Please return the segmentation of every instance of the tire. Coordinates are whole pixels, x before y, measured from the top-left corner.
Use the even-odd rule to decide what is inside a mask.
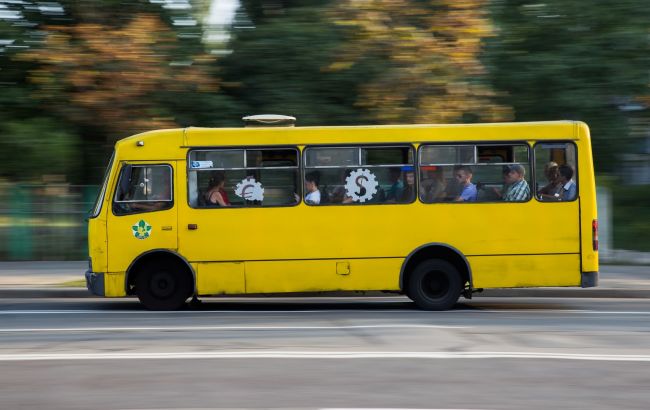
[[[447,310],[454,306],[460,297],[462,290],[462,283],[460,274],[456,268],[450,263],[444,260],[438,259],[431,259],[422,262],[413,270],[408,281],[407,294],[415,303],[420,309],[436,311]]]
[[[176,310],[180,309],[191,295],[193,290],[192,278],[185,268],[176,263],[168,263],[153,263],[146,266],[138,275],[135,282],[136,293],[140,301],[147,309],[154,310]]]

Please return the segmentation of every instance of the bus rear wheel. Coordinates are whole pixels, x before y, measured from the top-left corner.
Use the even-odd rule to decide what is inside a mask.
[[[169,263],[164,264],[160,263],[153,263],[146,266],[136,278],[136,293],[140,301],[147,309],[154,310],[176,310],[180,309],[191,295],[193,289],[191,275],[184,269],[177,264]]]
[[[431,259],[422,262],[414,269],[410,276],[408,283],[407,294],[415,303],[420,309],[437,311],[449,309],[455,305],[461,295],[462,285],[460,274],[456,268],[450,263],[444,260],[438,259]]]

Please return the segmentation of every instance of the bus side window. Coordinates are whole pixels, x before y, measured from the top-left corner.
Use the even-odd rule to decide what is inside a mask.
[[[500,201],[521,202],[530,200],[529,187],[531,175],[530,171],[529,148],[527,144],[496,143],[488,145],[476,145],[470,144],[456,145],[434,144],[421,146],[419,150],[420,164],[419,170],[420,174],[419,195],[420,200],[425,203],[448,202],[496,202]],[[518,180],[505,175],[504,171],[517,168],[520,172]]]
[[[242,149],[210,149],[194,150],[189,153],[188,190],[190,192],[189,201],[191,207],[199,208],[289,206],[297,204],[296,193],[300,192],[299,185],[299,157],[297,148],[269,148],[261,147]],[[221,201],[213,202],[216,196],[221,196]],[[217,190],[219,194],[209,195]],[[219,182],[219,186],[215,186],[215,182]]]
[[[409,203],[415,199],[415,180],[414,155],[412,146],[372,146],[370,147],[308,147],[305,151],[305,185],[307,192],[306,202],[311,205],[337,204],[342,205],[356,204]],[[312,199],[315,195],[320,197],[317,202]]]
[[[534,186],[535,197],[540,201],[547,202],[554,202],[571,201],[576,199],[578,195],[578,184],[576,156],[576,148],[574,144],[568,142],[566,143],[539,143],[535,145],[535,164],[536,176]]]
[[[119,180],[114,197],[113,206],[113,211],[116,216],[125,215],[137,213],[157,211],[169,209],[173,207],[173,195],[172,170],[169,165],[153,165],[149,166],[129,165],[125,165],[121,171]]]

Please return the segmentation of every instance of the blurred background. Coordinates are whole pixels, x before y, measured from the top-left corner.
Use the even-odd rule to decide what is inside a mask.
[[[192,126],[221,127],[242,125],[241,116],[263,113],[295,115],[299,126],[556,120],[563,119],[586,121],[591,127],[605,250],[650,251],[650,11],[647,0],[620,0],[612,3],[581,0],[516,1],[510,0],[71,0],[50,1],[0,0],[0,260],[82,260],[87,258],[85,217],[93,202],[115,140],[150,129]]]

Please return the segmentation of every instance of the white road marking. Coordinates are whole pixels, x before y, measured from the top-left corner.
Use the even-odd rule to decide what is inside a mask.
[[[260,316],[268,314],[315,313],[334,313],[339,312],[374,313],[422,314],[426,315],[471,314],[484,314],[488,313],[499,314],[524,313],[528,314],[553,313],[620,315],[650,315],[650,311],[606,311],[575,309],[545,309],[541,308],[531,309],[509,309],[497,310],[493,309],[485,310],[479,308],[475,309],[440,311],[369,309],[342,309],[298,310],[255,310],[252,304],[250,310],[214,310],[180,311],[158,311],[136,310],[111,310],[107,309],[93,310],[0,310],[0,315],[26,315],[103,314],[109,315],[118,314],[169,315],[232,314],[251,313]]]
[[[126,327],[77,327],[55,328],[12,328],[0,329],[0,333],[21,333],[44,332],[127,332],[152,331],[209,331],[213,330],[232,331],[269,331],[302,330],[342,330],[365,329],[416,329],[420,328],[429,329],[465,329],[469,326],[413,324],[386,324],[384,325],[352,325],[330,326],[161,326],[139,327],[132,326]]]
[[[365,408],[322,408],[318,410],[487,410],[485,409],[480,409],[476,408],[472,409],[464,408],[460,409],[460,408],[418,408]]]
[[[77,360],[137,360],[154,359],[158,360],[181,359],[323,359],[469,359],[533,359],[556,360],[601,361],[630,362],[650,362],[650,355],[628,355],[594,354],[527,352],[410,352],[352,351],[348,352],[334,351],[206,351],[204,352],[133,352],[129,353],[109,352],[77,353],[30,353],[0,354],[0,362],[15,361]]]
[[[416,408],[363,408],[322,408],[318,410],[487,410],[483,409],[475,408],[473,409],[465,408]]]

